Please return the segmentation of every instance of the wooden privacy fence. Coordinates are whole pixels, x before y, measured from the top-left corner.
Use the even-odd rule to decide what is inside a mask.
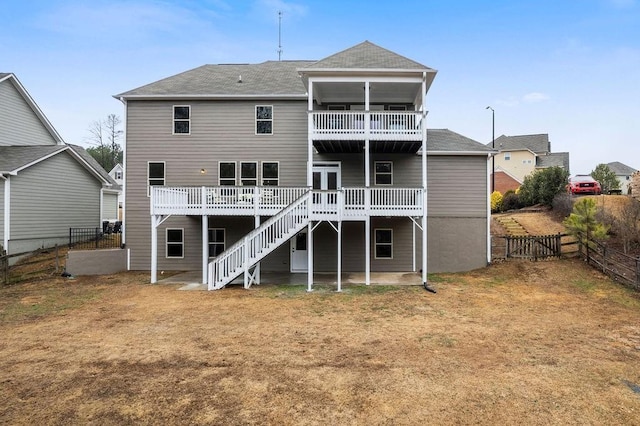
[[[563,241],[564,238],[569,236],[566,234],[553,234],[555,235],[523,236],[492,236],[492,257],[497,259],[501,258],[505,259],[514,258],[518,258],[536,260],[554,257],[560,257],[563,253],[563,246],[573,245],[576,241]]]
[[[626,285],[636,290],[640,290],[640,257],[636,257],[625,254],[621,251],[610,248],[605,244],[591,239],[588,244],[579,244],[579,252],[586,262],[599,269],[613,279]]]

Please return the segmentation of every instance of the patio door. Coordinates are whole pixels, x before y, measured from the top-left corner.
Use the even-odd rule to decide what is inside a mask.
[[[312,184],[314,190],[336,190],[340,187],[341,183],[340,163],[318,163],[313,166],[312,176],[313,178]],[[335,209],[337,202],[337,195],[335,192],[315,193],[313,199],[314,208],[329,212]]]
[[[308,240],[307,230],[303,230],[290,239],[290,268],[291,272],[308,272],[308,250],[307,246]]]

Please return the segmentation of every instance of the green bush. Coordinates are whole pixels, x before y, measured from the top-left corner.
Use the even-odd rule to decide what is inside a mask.
[[[519,192],[520,200],[524,206],[529,206],[538,204],[542,204],[548,206],[552,206],[553,200],[556,195],[562,192],[566,191],[566,186],[568,181],[569,173],[561,167],[554,166],[544,169],[538,170],[527,176],[525,178]]]
[[[515,210],[519,209],[523,207],[522,203],[521,203],[519,194],[512,191],[508,191],[503,198],[502,203],[502,207],[503,211]]]

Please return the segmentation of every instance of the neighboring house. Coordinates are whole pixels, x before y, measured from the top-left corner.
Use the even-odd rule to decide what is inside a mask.
[[[122,164],[118,163],[113,167],[111,171],[109,171],[109,174],[120,187],[122,187],[123,183],[123,168]],[[122,208],[122,203],[123,199],[122,192],[118,195],[118,204],[119,208]]]
[[[92,162],[85,150],[80,147],[65,144],[60,136],[13,73],[0,73],[0,243],[10,254],[23,252],[68,242],[69,227],[100,227],[102,219],[108,218],[117,208],[117,197],[116,184],[100,166]]]
[[[620,162],[611,162],[606,164],[615,174],[620,184],[621,194],[630,194],[630,187],[631,177],[637,170]]]
[[[502,135],[495,140],[495,145],[491,142],[487,144],[488,148],[494,146],[498,153],[494,158],[496,174],[496,189],[502,193],[508,190],[516,190],[523,182],[525,177],[536,170],[557,166],[569,171],[569,152],[552,153],[548,134],[535,134],[531,135],[508,136]],[[510,179],[500,176],[500,172],[506,173]],[[498,183],[499,179],[503,183],[500,187]]]
[[[494,152],[486,146],[451,131],[426,129],[427,93],[437,71],[367,41],[319,61],[269,61],[257,64],[206,65],[115,96],[126,105],[125,188],[125,241],[131,252],[131,270],[151,270],[151,282],[157,281],[157,270],[199,270],[210,289],[220,288],[244,273],[245,287],[260,280],[260,271],[305,272],[311,290],[314,272],[331,272],[364,271],[367,285],[372,271],[421,271],[425,283],[427,272],[468,270],[485,266],[490,258],[488,184],[488,160]]]

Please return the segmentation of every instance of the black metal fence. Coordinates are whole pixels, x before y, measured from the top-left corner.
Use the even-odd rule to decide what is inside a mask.
[[[106,249],[121,248],[122,244],[122,234],[119,227],[116,230],[114,226],[104,226],[101,228],[97,227],[93,228],[69,228],[69,249],[87,250],[96,249]]]

